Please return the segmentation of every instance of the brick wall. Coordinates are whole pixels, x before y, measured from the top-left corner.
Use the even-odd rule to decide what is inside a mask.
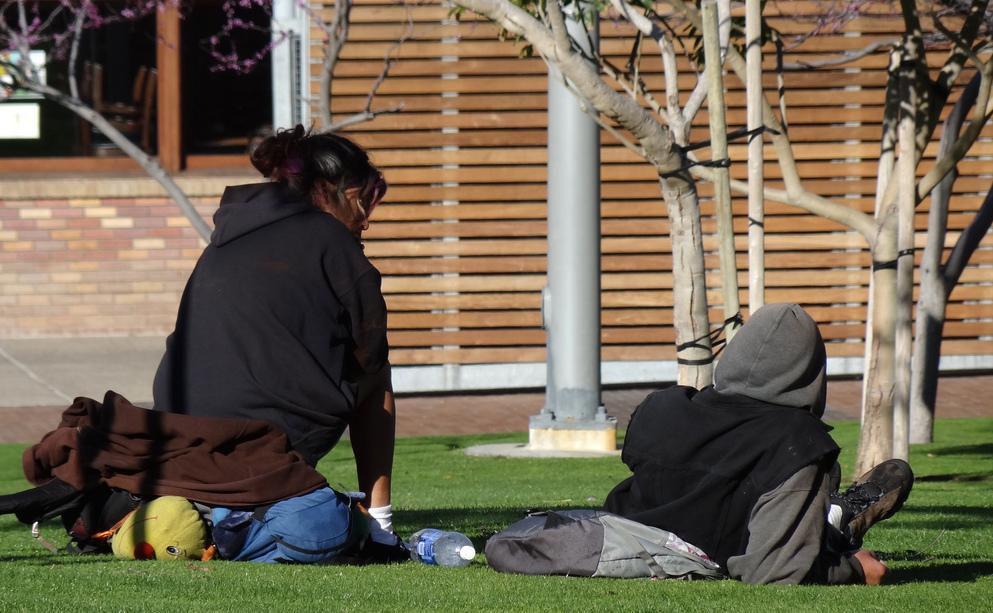
[[[202,249],[202,242],[175,204],[164,196],[156,182],[140,177],[51,178],[0,180],[0,337],[13,338],[50,336],[123,335],[156,335],[170,332],[184,283]],[[209,219],[225,184],[246,182],[247,177],[181,177],[181,186],[192,195],[200,213]]]

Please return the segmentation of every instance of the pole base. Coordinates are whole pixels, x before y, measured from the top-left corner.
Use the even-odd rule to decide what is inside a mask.
[[[609,453],[616,450],[616,425],[607,423],[595,428],[586,429],[573,427],[567,428],[530,428],[528,449],[535,451],[571,451]]]

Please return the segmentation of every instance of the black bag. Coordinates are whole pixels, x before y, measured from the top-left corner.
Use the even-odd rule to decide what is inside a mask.
[[[719,567],[701,551],[670,532],[641,524],[607,512],[584,509],[531,514],[490,538],[486,543],[485,552],[488,564],[498,571],[534,575],[556,575],[628,578],[646,577],[659,578],[719,578],[724,576]]]
[[[84,492],[79,491],[56,477],[40,486],[0,497],[0,515],[13,513],[21,523],[31,526],[59,516],[72,541],[66,549],[73,553],[110,553],[110,548],[103,534],[141,503],[142,499],[123,490],[108,487],[102,484],[93,486]]]

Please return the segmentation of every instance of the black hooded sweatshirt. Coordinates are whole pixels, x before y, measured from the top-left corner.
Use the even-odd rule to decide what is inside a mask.
[[[842,561],[819,559],[826,512],[822,478],[836,460],[839,450],[819,417],[823,413],[826,386],[824,346],[814,321],[797,305],[775,304],[759,309],[730,342],[715,371],[715,386],[699,391],[678,385],[652,394],[637,408],[627,429],[622,458],[634,475],[617,485],[606,500],[605,509],[646,524],[666,529],[703,549],[734,576],[753,581],[847,580],[853,575],[848,564],[839,573],[826,568]]]
[[[174,331],[167,339],[166,350],[154,379],[155,409],[200,416],[249,418],[267,420],[287,434],[291,444],[312,466],[336,444],[348,423],[354,407],[356,382],[365,374],[378,372],[387,365],[386,311],[379,274],[363,253],[360,244],[342,223],[315,208],[302,194],[278,182],[227,187],[214,218],[214,231],[184,290]]]

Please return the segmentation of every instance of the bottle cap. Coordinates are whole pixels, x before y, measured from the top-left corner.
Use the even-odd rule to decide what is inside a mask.
[[[471,560],[475,558],[476,552],[473,546],[469,545],[464,545],[459,550],[459,556],[464,560]]]

